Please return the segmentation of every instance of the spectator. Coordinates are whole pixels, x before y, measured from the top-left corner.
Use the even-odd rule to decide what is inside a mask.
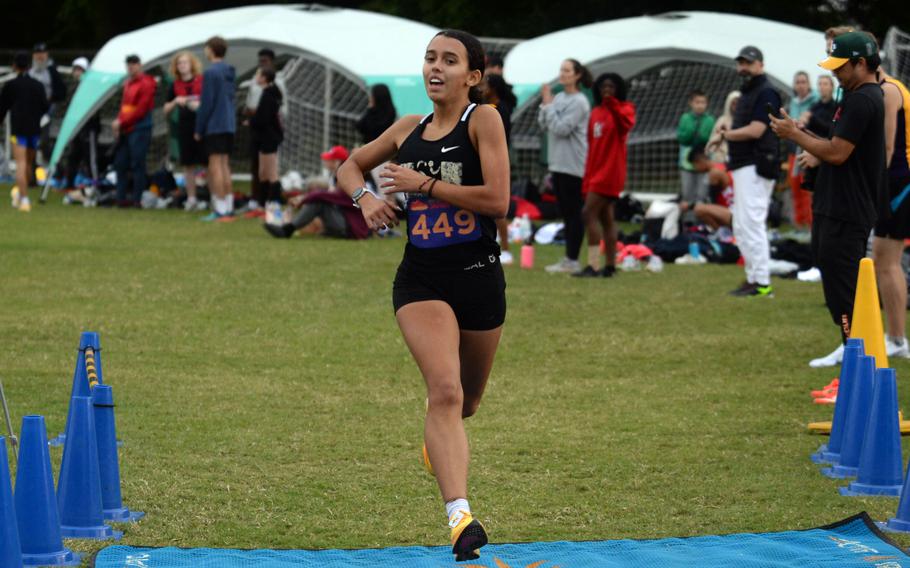
[[[276,73],[274,69],[264,67],[256,76],[256,80],[262,91],[256,112],[250,119],[251,132],[258,141],[259,153],[259,182],[263,190],[261,194],[265,195],[267,209],[280,210],[281,188],[279,177],[278,148],[283,140],[284,134],[280,114],[283,98],[282,93],[275,83]]]
[[[767,215],[774,183],[780,171],[779,142],[768,127],[769,119],[767,107],[780,108],[782,100],[764,73],[763,53],[755,46],[745,46],[736,58],[737,71],[745,81],[741,90],[742,95],[737,104],[731,128],[722,130],[724,138],[728,141],[729,153],[728,166],[732,172],[736,189],[733,213],[733,224],[736,241],[745,262],[745,281],[730,294],[736,296],[773,296],[770,280],[770,254],[766,223]]]
[[[718,231],[721,227],[732,228],[733,179],[728,170],[725,163],[711,160],[702,146],[691,149],[688,159],[696,171],[706,174],[708,178],[710,202],[694,204],[692,208],[695,217],[714,231]],[[682,201],[680,206],[684,211],[692,205]]]
[[[487,57],[484,72],[484,76],[496,75],[503,76],[504,62],[502,57],[497,55],[491,55]]]
[[[337,189],[337,171],[341,164],[349,158],[349,152],[342,146],[336,146],[321,154],[323,165],[329,175],[330,183],[327,189],[314,191],[292,198],[289,202],[292,207],[300,207],[292,221],[284,224],[266,223],[264,227],[268,233],[277,238],[289,238],[299,230],[307,233],[339,238],[363,239],[370,236],[371,232],[365,221],[361,212],[354,204],[347,194]]]
[[[622,77],[614,73],[606,73],[599,76],[593,86],[595,106],[591,113],[587,136],[588,147],[582,191],[585,196],[585,202],[582,214],[587,231],[588,245],[588,264],[582,271],[572,274],[579,277],[614,276],[615,270],[617,234],[614,215],[615,204],[625,185],[627,169],[627,139],[636,119],[635,105],[627,100],[627,86]],[[606,258],[602,273],[599,264],[601,238],[605,243]]]
[[[50,120],[57,103],[63,102],[66,98],[67,92],[66,87],[54,62],[50,58],[46,43],[40,42],[33,47],[32,58],[32,65],[28,74],[43,85],[49,106],[42,120],[40,146],[42,161],[47,162],[51,155],[50,136]],[[33,167],[36,165],[33,160]]]
[[[236,122],[234,105],[235,85],[235,69],[223,61],[227,51],[227,43],[222,37],[215,36],[207,40],[204,49],[206,57],[211,63],[210,67],[203,73],[202,92],[197,114],[194,137],[197,141],[201,141],[208,156],[208,182],[211,195],[212,212],[202,219],[206,221],[233,221],[233,196],[231,174],[229,160],[233,145]]]
[[[822,138],[829,136],[837,104],[834,100],[834,86],[833,77],[826,75],[822,75],[817,79],[818,100],[800,118],[800,123],[811,132]]]
[[[397,120],[397,112],[387,85],[380,83],[372,86],[369,93],[368,108],[355,125],[361,136],[362,143],[366,144],[377,138]]]
[[[69,189],[76,189],[76,176],[80,174],[91,176],[94,185],[99,176],[97,156],[98,139],[101,129],[100,113],[94,113],[75,136],[69,146],[65,170],[65,186]],[[71,69],[71,75],[77,86],[73,92],[73,97],[85,72],[89,67],[89,60],[84,57],[79,57],[72,62]]]
[[[834,73],[847,94],[839,106],[830,139],[820,139],[799,128],[797,123],[788,116],[771,119],[774,132],[783,139],[792,140],[805,150],[799,158],[802,165],[819,165],[813,200],[812,245],[816,263],[821,272],[826,303],[833,321],[841,333],[841,346],[828,356],[809,362],[812,367],[834,365],[828,361],[842,358],[842,346],[850,335],[859,263],[865,254],[869,234],[886,199],[885,109],[882,88],[878,83],[876,72],[880,64],[878,47],[874,39],[860,31],[836,36],[829,57],[819,64]],[[740,186],[737,178],[737,203],[740,198]]]
[[[13,153],[16,164],[16,184],[11,191],[12,206],[23,212],[30,212],[31,206],[28,191],[28,175],[32,170],[39,141],[41,128],[40,123],[48,108],[48,104],[42,84],[28,75],[29,58],[27,53],[17,53],[14,57],[13,68],[17,78],[6,83],[0,91],[0,124],[5,118],[8,111],[11,116],[11,133],[15,140]]]
[[[499,113],[502,120],[505,131],[507,146],[511,144],[511,116],[517,103],[517,99],[514,94],[511,86],[503,78],[501,74],[485,74],[480,86],[484,103],[493,105]],[[505,218],[495,219],[501,248],[500,261],[503,265],[511,265],[514,261],[508,236],[509,221]]]
[[[164,110],[166,116],[176,109],[178,114],[177,133],[180,159],[179,160],[184,169],[185,186],[187,198],[184,205],[185,211],[195,211],[199,206],[195,178],[197,168],[205,166],[206,158],[202,145],[194,138],[197,110],[199,106],[202,89],[202,65],[198,58],[189,51],[180,51],[172,58],[170,64],[170,73],[175,79],[170,88]]]
[[[679,161],[681,185],[680,196],[682,201],[693,203],[706,201],[708,197],[708,189],[707,176],[696,171],[686,157],[694,146],[703,146],[708,143],[715,123],[714,117],[707,112],[708,102],[708,96],[702,91],[697,89],[690,93],[688,99],[689,111],[685,112],[680,118],[677,130],[677,140],[679,144]]]
[[[724,105],[723,114],[716,121],[706,148],[712,161],[717,162],[726,163],[728,158],[728,143],[723,139],[722,132],[731,128],[733,117],[737,103],[741,95],[740,91],[734,90],[727,94]]]
[[[117,177],[116,182],[118,206],[123,207],[139,206],[142,192],[147,188],[146,159],[151,139],[152,123],[152,114],[156,84],[152,77],[143,73],[141,62],[137,55],[129,55],[126,59],[127,79],[124,85],[119,115],[112,123],[112,131],[117,141],[114,156],[114,167]],[[132,174],[133,190],[131,198],[127,197],[128,174]]]
[[[791,191],[793,210],[793,226],[798,230],[806,231],[811,226],[812,212],[811,214],[812,203],[811,194],[802,188],[803,180],[802,168],[796,162],[796,156],[799,152],[799,148],[791,142],[787,144],[788,150],[788,179]],[[800,118],[818,101],[818,95],[812,91],[808,74],[802,70],[795,74],[793,81],[793,97],[790,99],[788,113],[791,117]]]
[[[880,211],[873,242],[873,255],[878,283],[885,314],[886,350],[888,358],[910,358],[910,348],[905,334],[907,302],[907,278],[902,262],[906,239],[910,237],[910,199],[906,199],[910,191],[910,148],[907,131],[910,126],[910,92],[903,83],[880,70],[879,79],[883,91],[885,110],[885,141],[888,170],[887,180],[888,192],[884,211]]]
[[[583,234],[583,226],[581,212],[583,203],[581,190],[587,152],[587,127],[591,109],[588,98],[580,91],[580,87],[590,88],[593,82],[589,70],[576,60],[567,58],[560,66],[558,81],[564,90],[553,97],[549,83],[541,87],[541,104],[538,114],[538,121],[542,130],[547,133],[548,162],[559,207],[564,218],[566,243],[565,256],[560,262],[546,267],[547,272],[554,273],[560,272],[573,273],[581,270],[578,260]]]
[[[259,80],[259,75],[266,70],[271,70],[275,72],[274,84],[279,89],[281,96],[280,120],[285,121],[288,116],[288,101],[286,85],[282,76],[275,67],[275,52],[267,47],[258,51],[258,65],[257,70],[249,84],[244,113],[247,118],[246,124],[251,126],[249,119],[256,113],[263,90]],[[251,128],[250,133],[251,187],[251,198],[246,207],[244,216],[248,218],[261,217],[263,213],[261,205],[268,199],[269,188],[265,184],[261,184],[259,176],[260,168],[258,159],[261,153],[261,141],[257,138],[255,129]]]

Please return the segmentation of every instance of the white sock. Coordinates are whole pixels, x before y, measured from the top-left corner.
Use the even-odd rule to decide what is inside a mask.
[[[228,207],[228,203],[226,198],[213,198],[214,204],[214,209],[217,214],[223,215],[227,214],[230,210]]]
[[[226,209],[225,213],[229,214],[233,212],[234,208],[234,197],[232,193],[229,193],[225,199],[225,205]]]
[[[468,513],[471,512],[469,504],[466,499],[459,498],[448,502],[447,501],[445,505],[448,519],[451,519],[454,514],[458,511],[464,511]]]
[[[250,199],[247,204],[248,209],[252,210],[254,209],[258,209],[261,207],[259,203],[254,199]]]

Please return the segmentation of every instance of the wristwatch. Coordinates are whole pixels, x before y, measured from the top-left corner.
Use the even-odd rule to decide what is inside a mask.
[[[380,198],[373,190],[366,186],[362,186],[355,191],[352,195],[353,204],[355,208],[360,208],[359,202],[365,195],[369,194],[378,199]]]

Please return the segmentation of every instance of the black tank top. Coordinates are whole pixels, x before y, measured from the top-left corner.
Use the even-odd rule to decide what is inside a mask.
[[[421,194],[407,194],[407,232],[408,238],[403,263],[415,268],[434,270],[463,270],[481,261],[485,264],[495,262],[500,250],[496,242],[496,228],[494,219]],[[422,137],[427,124],[432,121],[433,114],[426,115],[401,145],[396,160],[401,165],[447,183],[464,186],[475,186],[484,184],[479,155],[473,145],[468,130],[470,118],[477,105],[470,104],[454,128],[440,139],[431,141]]]

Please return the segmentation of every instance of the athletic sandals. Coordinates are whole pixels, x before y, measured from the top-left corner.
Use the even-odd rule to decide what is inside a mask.
[[[455,556],[455,562],[478,559],[480,555],[478,549],[482,547],[488,543],[488,538],[484,528],[480,522],[474,519],[471,513],[459,509],[450,517],[449,524],[451,531],[452,551]]]

